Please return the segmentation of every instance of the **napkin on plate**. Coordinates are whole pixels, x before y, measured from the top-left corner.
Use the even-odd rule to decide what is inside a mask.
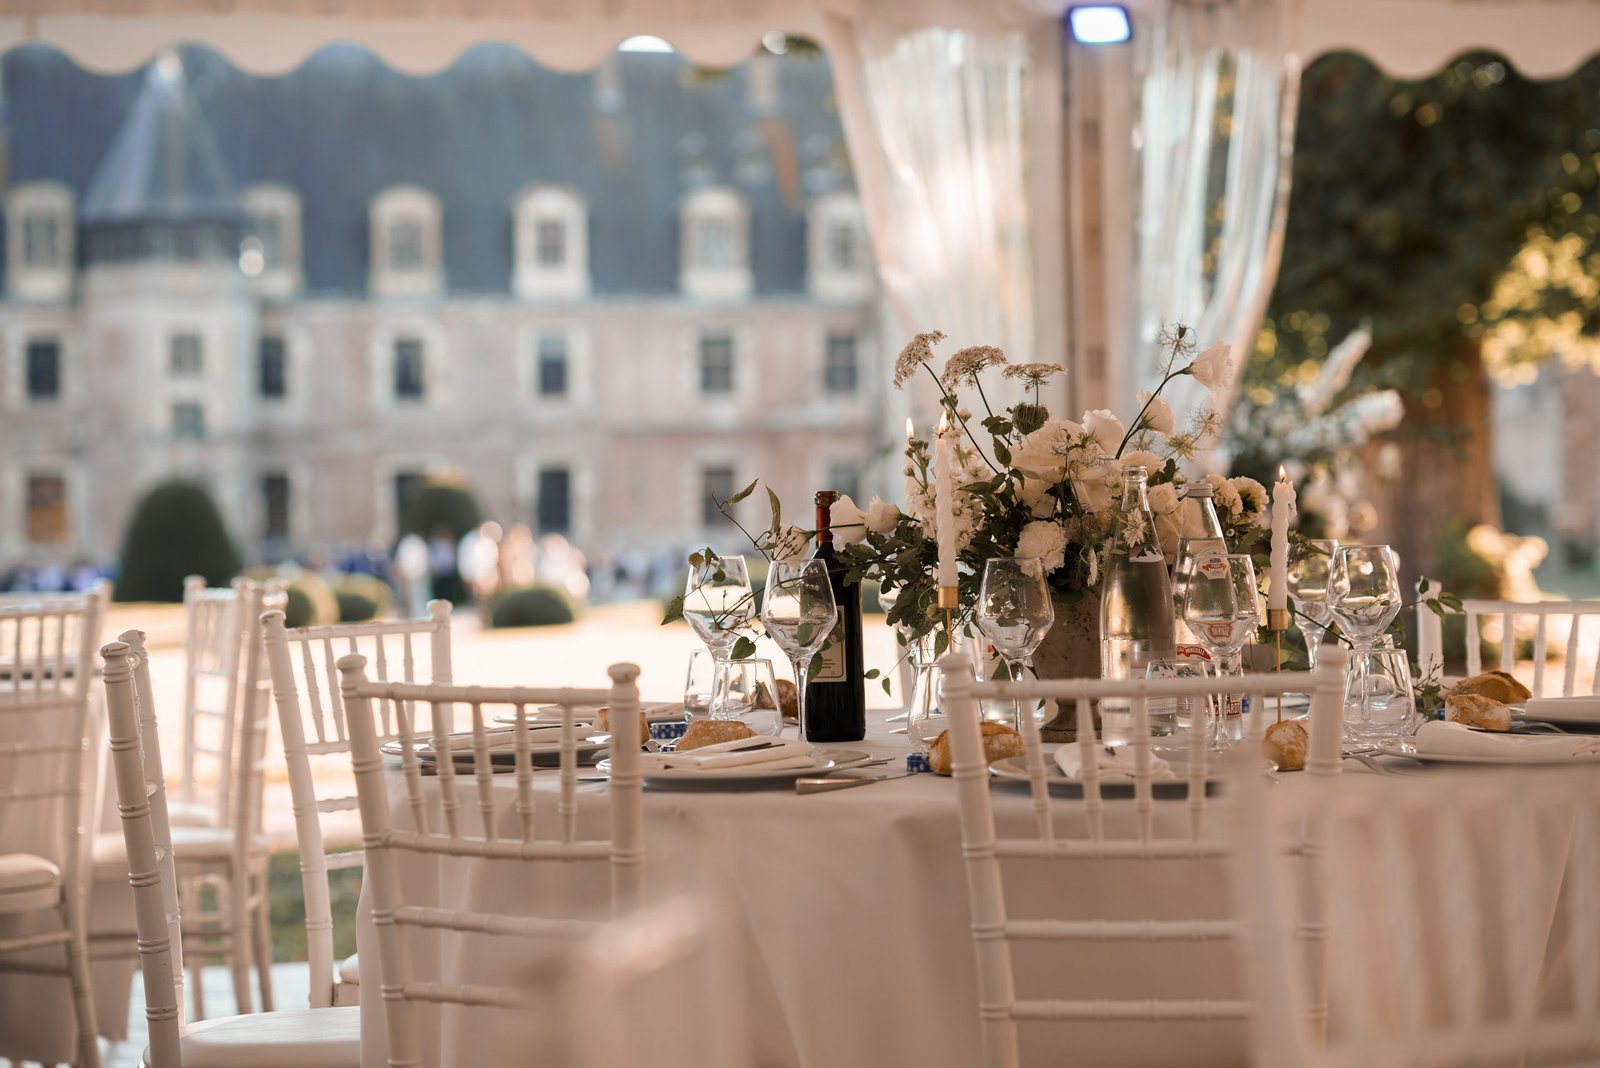
[[[515,725],[485,727],[484,733],[490,749],[513,748],[515,744]],[[530,746],[558,746],[560,739],[559,725],[529,724]],[[474,735],[469,731],[453,733],[449,737],[449,749],[453,752],[471,751],[474,747]],[[592,728],[588,723],[575,724],[580,742],[584,740],[583,735]],[[431,736],[423,736],[423,751],[431,751],[433,747]]]
[[[1116,747],[1096,746],[1094,750],[1097,756],[1097,768],[1101,778],[1118,778],[1135,779],[1137,775],[1135,750],[1133,746],[1122,746]],[[1080,779],[1081,761],[1081,748],[1078,743],[1062,744],[1055,752],[1056,763],[1069,778]],[[1152,781],[1174,779],[1175,775],[1170,763],[1152,753],[1150,759]]]
[[[1580,720],[1592,720],[1600,724],[1600,696],[1578,697],[1538,698],[1529,699],[1525,704],[1525,712],[1528,718],[1536,717],[1553,716],[1565,719]]]
[[[1571,736],[1533,735],[1478,731],[1458,722],[1431,720],[1423,724],[1413,739],[1418,753],[1439,756],[1462,756],[1500,758],[1538,762],[1557,762],[1575,757],[1600,756],[1600,738],[1588,736]]]
[[[644,754],[641,758],[645,770],[691,769],[705,772],[775,770],[813,767],[816,762],[811,745],[803,740],[758,737],[741,739],[704,746],[685,753]]]

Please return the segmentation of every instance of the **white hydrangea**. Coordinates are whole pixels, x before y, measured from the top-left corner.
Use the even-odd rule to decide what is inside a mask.
[[[1264,486],[1256,480],[1245,476],[1239,476],[1227,480],[1229,485],[1240,498],[1240,508],[1236,518],[1242,523],[1256,523],[1266,514],[1269,501],[1268,494]]]

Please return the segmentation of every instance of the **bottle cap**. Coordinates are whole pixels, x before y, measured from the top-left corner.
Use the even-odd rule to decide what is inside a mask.
[[[830,506],[838,500],[840,496],[836,491],[828,490],[825,490],[816,492],[815,503],[818,507],[825,507]]]
[[[1185,489],[1184,498],[1210,498],[1214,496],[1214,488],[1211,483],[1203,480],[1198,480],[1188,484]]]

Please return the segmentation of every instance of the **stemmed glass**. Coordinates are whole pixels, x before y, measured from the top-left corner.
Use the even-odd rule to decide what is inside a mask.
[[[1009,678],[1020,678],[1022,669],[1030,667],[1031,658],[1054,622],[1054,612],[1041,559],[1035,557],[991,558],[985,564],[976,613],[979,628],[1004,661]],[[1020,731],[1023,712],[1018,701],[1016,712],[1016,726]]]
[[[1328,627],[1333,621],[1333,611],[1328,599],[1328,582],[1334,556],[1339,548],[1339,542],[1331,539],[1316,539],[1298,548],[1289,563],[1287,582],[1288,593],[1294,604],[1307,651],[1309,666],[1315,669],[1317,656]]]
[[[727,661],[735,641],[756,617],[756,605],[743,556],[712,556],[698,564],[691,564],[683,601],[683,616],[710,650],[718,666]]]
[[[1327,600],[1343,631],[1355,648],[1352,658],[1356,668],[1347,699],[1358,704],[1358,719],[1365,722],[1371,718],[1369,704],[1381,684],[1370,677],[1371,654],[1402,606],[1398,559],[1388,545],[1346,545],[1338,549],[1329,572]]]
[[[806,706],[807,674],[805,668],[832,630],[837,620],[837,608],[826,565],[822,560],[773,561],[768,572],[761,616],[767,631],[790,658],[796,683],[799,738],[805,739],[807,731]]]
[[[1259,623],[1259,601],[1253,563],[1248,556],[1234,554],[1225,558],[1226,569],[1199,568],[1185,589],[1183,619],[1216,663],[1219,678],[1238,674],[1240,653]],[[1231,745],[1234,739],[1227,723],[1229,710],[1225,704],[1213,746],[1220,748]]]

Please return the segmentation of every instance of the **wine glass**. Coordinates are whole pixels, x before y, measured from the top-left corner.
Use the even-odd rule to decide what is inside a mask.
[[[1328,599],[1328,581],[1333,559],[1340,545],[1334,539],[1316,539],[1299,546],[1288,564],[1287,591],[1295,607],[1310,666],[1315,669],[1317,655],[1329,625],[1333,622],[1333,611]]]
[[[1372,659],[1370,655],[1401,608],[1402,600],[1397,557],[1388,545],[1347,545],[1339,548],[1333,559],[1328,585],[1328,602],[1344,633],[1353,645],[1351,676],[1347,692],[1357,705],[1353,717],[1347,704],[1346,721],[1366,722],[1373,718],[1371,703],[1379,695],[1380,685],[1371,675]]]
[[[1030,666],[1031,658],[1054,622],[1054,612],[1042,562],[1037,556],[987,559],[979,594],[976,617],[980,629],[1003,660],[1009,678],[1020,678],[1022,670]],[[1019,701],[1016,711],[1016,725],[1020,731],[1022,712]]]
[[[756,607],[744,557],[736,556],[711,556],[697,565],[691,564],[683,601],[683,616],[719,662],[726,661],[737,638],[756,616]]]
[[[790,658],[795,678],[800,739],[807,735],[806,705],[807,675],[805,668],[836,624],[838,612],[827,567],[822,560],[773,561],[767,576],[761,618],[769,634]]]
[[[1235,561],[1224,554],[1214,552],[1197,558],[1192,577],[1184,592],[1183,620],[1215,661],[1218,677],[1234,675],[1239,654],[1259,620],[1253,566],[1247,556],[1239,559],[1238,578],[1235,578]],[[1216,747],[1227,747],[1233,740],[1226,713],[1216,735]],[[1249,595],[1242,595],[1240,586],[1249,584]]]

